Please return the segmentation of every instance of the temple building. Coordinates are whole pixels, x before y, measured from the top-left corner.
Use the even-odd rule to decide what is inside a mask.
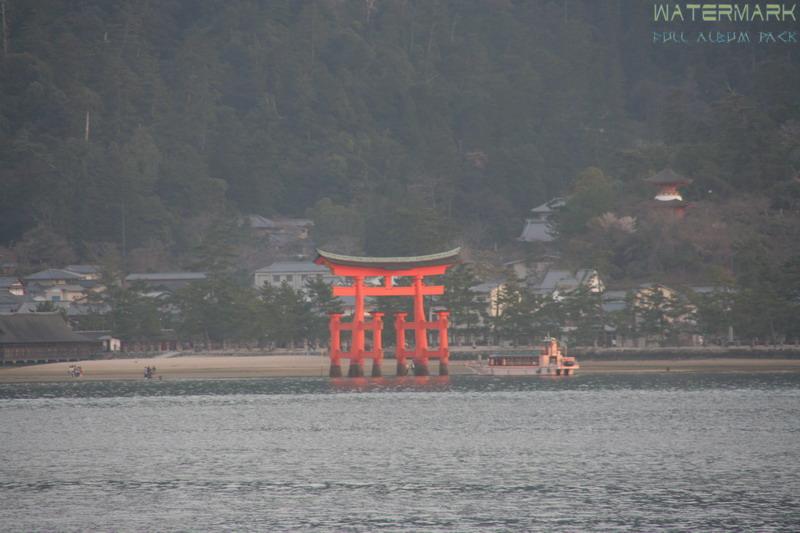
[[[679,216],[683,216],[688,205],[684,200],[678,188],[690,184],[693,180],[685,177],[675,172],[671,169],[667,168],[648,178],[642,180],[656,187],[657,192],[654,198],[654,206],[669,209]]]
[[[102,345],[100,341],[85,337],[72,331],[58,312],[50,313],[17,313],[0,316],[0,364],[35,363],[40,362],[73,361],[89,358],[102,350]]]
[[[526,219],[526,224],[518,240],[526,242],[551,242],[555,238],[551,231],[551,224],[550,220],[555,211],[564,205],[565,201],[561,198],[557,197],[541,205],[531,209],[529,218]]]

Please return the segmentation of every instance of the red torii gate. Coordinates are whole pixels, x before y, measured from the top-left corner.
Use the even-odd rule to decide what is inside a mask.
[[[382,342],[383,313],[371,313],[371,320],[365,320],[365,297],[370,296],[409,296],[414,298],[414,321],[406,321],[406,313],[399,313],[395,316],[397,375],[407,375],[408,369],[406,361],[409,356],[414,360],[414,375],[429,375],[428,364],[430,358],[438,358],[440,363],[440,375],[448,375],[449,350],[448,337],[449,311],[437,311],[437,320],[427,321],[424,306],[424,296],[444,294],[444,286],[424,285],[424,277],[444,274],[458,259],[460,247],[447,252],[415,257],[360,257],[341,255],[319,250],[315,263],[327,266],[334,275],[353,278],[352,286],[333,286],[333,296],[351,296],[355,298],[355,308],[352,322],[341,322],[342,314],[332,314],[330,320],[330,377],[342,377],[341,359],[345,358],[350,360],[348,377],[364,376],[363,361],[366,357],[373,360],[372,377],[381,376],[381,364],[384,356]],[[438,331],[439,344],[436,349],[429,349],[427,333],[430,329]],[[347,351],[341,349],[341,331],[352,331],[352,343]],[[412,286],[393,286],[394,277],[410,277],[414,280]],[[414,330],[414,349],[408,349],[405,343],[407,330]],[[364,283],[366,277],[379,277],[383,279],[381,286],[369,286]],[[370,350],[366,349],[366,332],[372,332],[372,346]]]

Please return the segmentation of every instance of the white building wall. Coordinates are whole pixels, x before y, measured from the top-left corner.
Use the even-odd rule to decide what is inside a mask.
[[[304,290],[306,287],[306,283],[309,279],[320,278],[331,285],[336,278],[330,274],[312,272],[290,271],[257,271],[254,275],[254,287],[260,288],[267,284],[277,287],[281,286],[284,281],[295,290]]]

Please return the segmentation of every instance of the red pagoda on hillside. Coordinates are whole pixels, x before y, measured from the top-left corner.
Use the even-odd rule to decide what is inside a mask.
[[[406,358],[412,358],[414,363],[414,375],[425,376],[429,374],[428,363],[431,358],[439,359],[439,375],[448,375],[449,347],[448,335],[449,315],[448,311],[438,311],[436,320],[428,320],[424,308],[424,296],[444,294],[444,286],[424,284],[424,277],[441,275],[459,259],[460,247],[446,252],[416,257],[364,257],[348,256],[319,250],[315,263],[327,266],[334,275],[350,278],[352,282],[350,286],[333,286],[333,295],[355,297],[355,311],[350,321],[344,322],[342,314],[332,314],[330,318],[330,377],[342,377],[341,359],[349,359],[348,377],[364,377],[363,359],[372,359],[372,377],[381,376],[381,365],[384,354],[382,343],[383,313],[371,313],[371,319],[365,318],[365,298],[377,296],[400,296],[413,297],[414,316],[412,321],[406,321],[406,313],[399,313],[395,316],[397,375],[407,375]],[[429,347],[428,330],[438,331],[438,346]],[[410,285],[400,286],[395,284],[395,278],[409,278]],[[413,333],[414,347],[407,347],[406,335],[409,331]],[[343,343],[342,335],[346,331],[350,341]]]
[[[682,217],[685,213],[688,204],[684,201],[678,187],[690,184],[693,180],[685,177],[675,172],[671,169],[667,168],[650,177],[642,180],[658,188],[655,198],[654,206],[671,210],[677,216]]]

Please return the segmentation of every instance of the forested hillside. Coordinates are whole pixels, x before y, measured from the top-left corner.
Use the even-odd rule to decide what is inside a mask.
[[[694,179],[686,198],[700,204],[707,224],[743,216],[742,228],[766,209],[798,210],[800,195],[795,177],[800,171],[800,60],[797,45],[651,45],[652,5],[648,2],[465,0],[318,0],[220,1],[2,0],[4,29],[0,81],[0,245],[21,247],[40,262],[58,262],[63,255],[86,261],[147,246],[177,257],[197,247],[207,226],[244,214],[309,216],[317,221],[316,238],[321,242],[349,239],[354,249],[373,254],[423,253],[455,241],[484,249],[516,239],[528,209],[557,195],[574,194],[599,186],[606,195],[584,194],[585,210],[563,229],[568,257],[595,261],[618,277],[686,267],[649,255],[631,272],[623,271],[628,260],[585,252],[591,217],[624,210],[652,193],[639,180],[668,165]],[[709,261],[728,268],[736,243],[719,252],[714,241],[687,261]],[[752,239],[773,243],[790,233],[771,222],[774,236],[761,232]],[[665,237],[641,225],[640,239]]]

